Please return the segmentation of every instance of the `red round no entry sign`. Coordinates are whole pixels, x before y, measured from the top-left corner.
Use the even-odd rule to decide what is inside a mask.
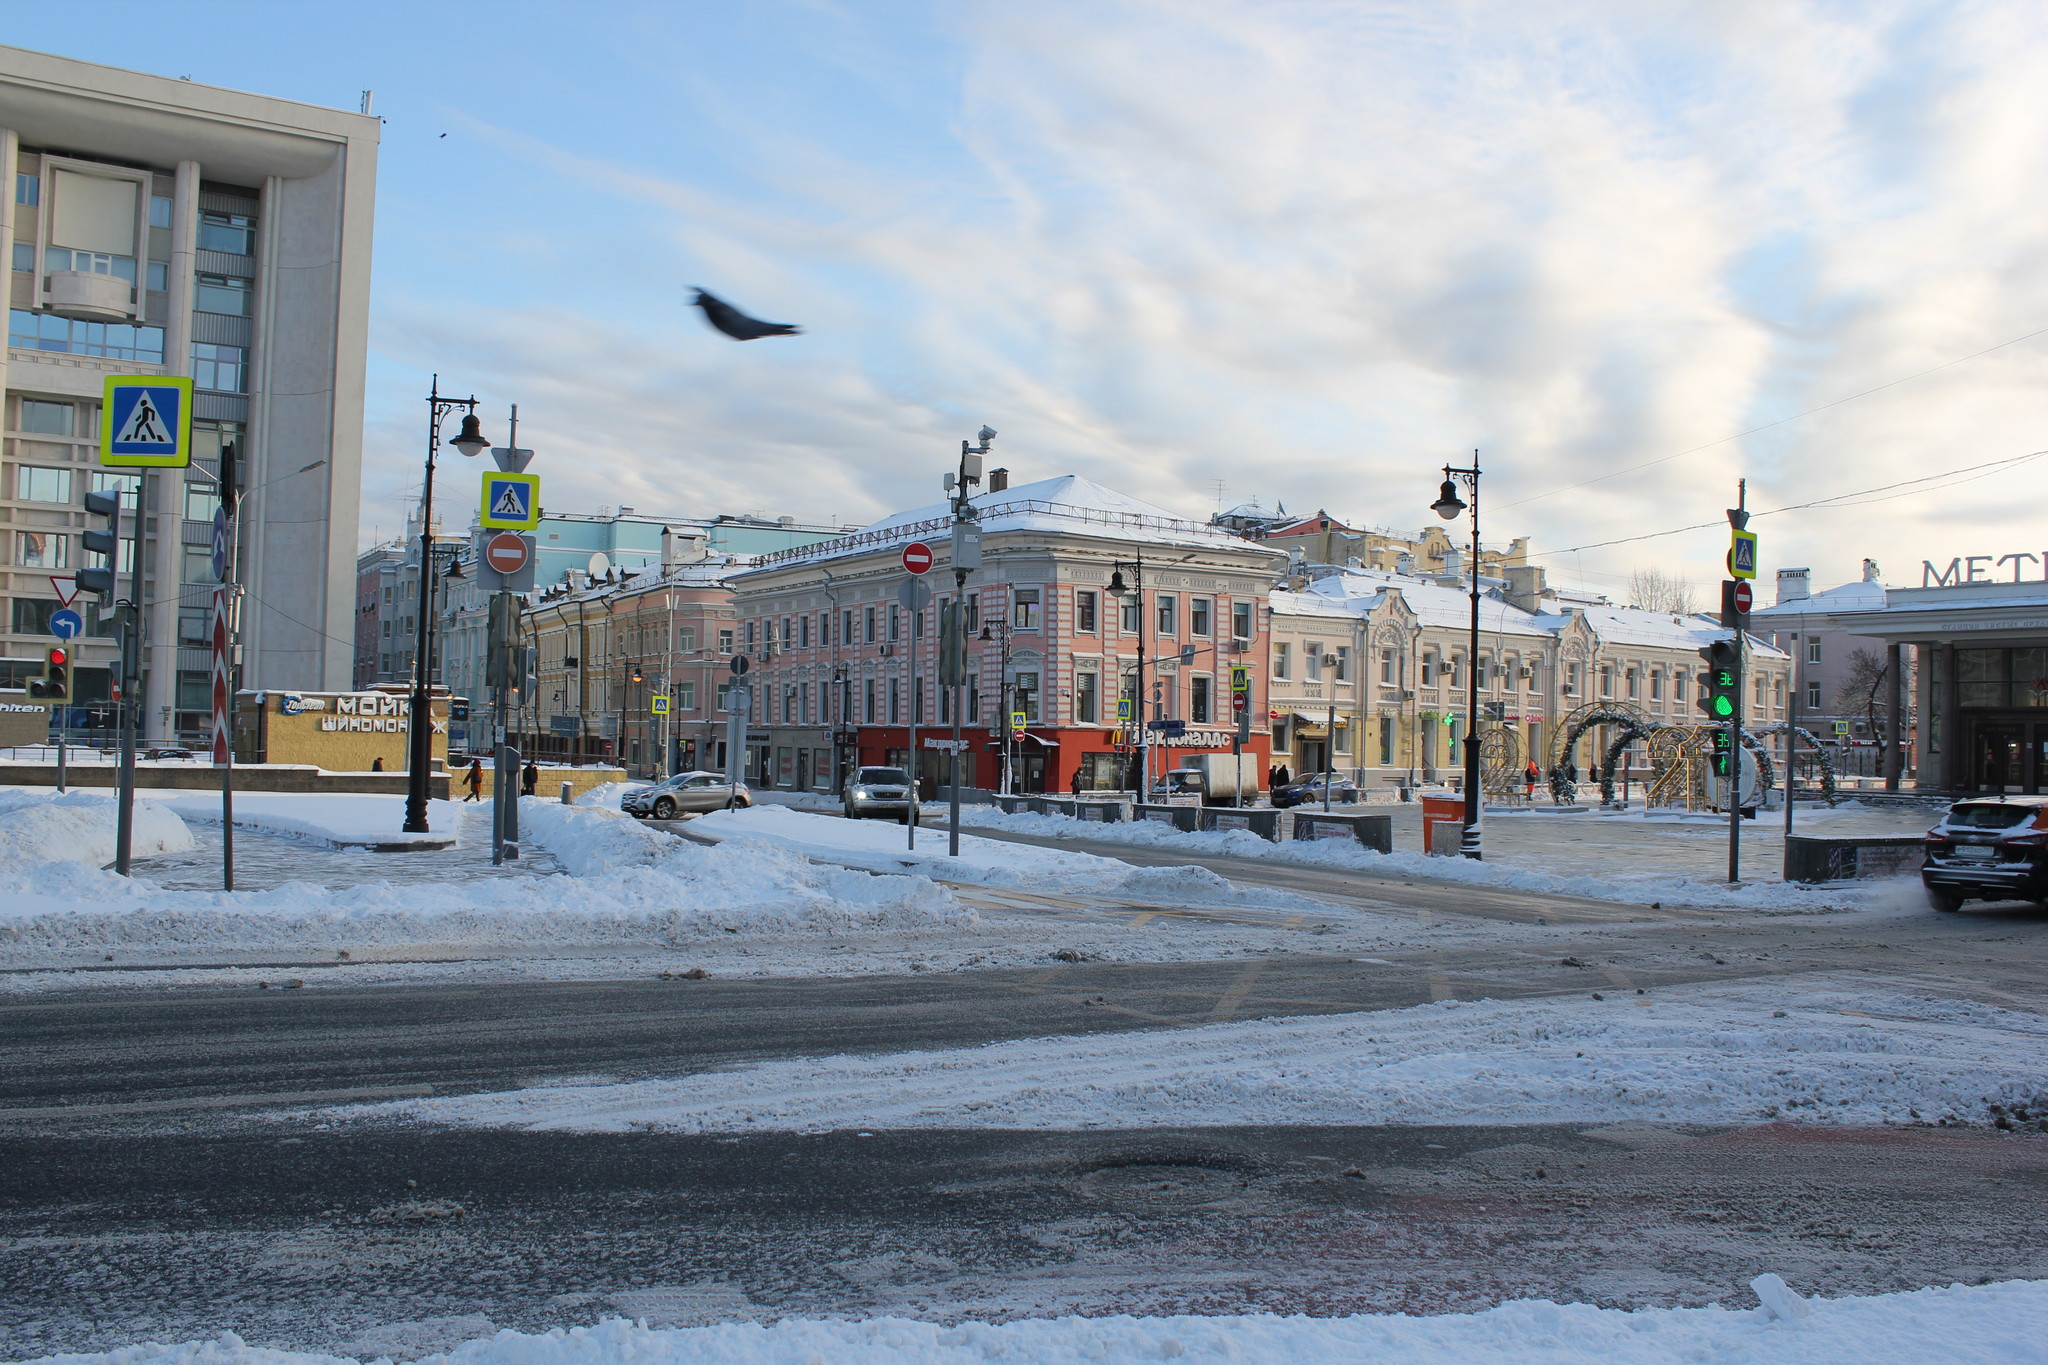
[[[1751,584],[1745,580],[1737,580],[1733,589],[1733,601],[1736,612],[1747,615],[1750,611],[1753,599]]]
[[[491,536],[485,545],[485,558],[490,567],[501,575],[512,575],[518,573],[527,564],[528,552],[525,538],[516,533],[507,531]]]
[[[901,562],[906,571],[914,575],[922,575],[931,569],[935,561],[934,553],[930,546],[921,542],[914,542],[904,547],[901,554]]]

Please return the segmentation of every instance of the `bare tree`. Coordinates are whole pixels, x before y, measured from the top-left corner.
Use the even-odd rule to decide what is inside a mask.
[[[1838,713],[1862,716],[1878,746],[1879,772],[1885,771],[1889,753],[1887,722],[1889,714],[1889,667],[1885,656],[1876,651],[1860,648],[1852,651],[1845,662],[1842,680],[1837,686],[1834,703]],[[1902,684],[1900,729],[1902,736],[1912,728],[1914,716],[1912,689]]]
[[[1630,605],[1645,610],[1676,615],[1688,615],[1696,610],[1694,589],[1689,579],[1659,569],[1638,567],[1631,572],[1627,592]]]

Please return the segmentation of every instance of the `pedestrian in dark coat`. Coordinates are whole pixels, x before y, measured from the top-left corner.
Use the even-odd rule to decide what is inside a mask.
[[[521,782],[522,795],[533,796],[536,790],[538,777],[537,761],[530,759],[522,771]]]
[[[464,782],[470,792],[464,799],[465,803],[481,801],[481,788],[483,780],[482,768],[480,758],[472,757]]]

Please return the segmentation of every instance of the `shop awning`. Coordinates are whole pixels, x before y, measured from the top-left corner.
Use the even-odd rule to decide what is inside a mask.
[[[1055,740],[1050,740],[1027,731],[1019,731],[1018,739],[1031,741],[1043,747],[1059,747],[1059,742]]]

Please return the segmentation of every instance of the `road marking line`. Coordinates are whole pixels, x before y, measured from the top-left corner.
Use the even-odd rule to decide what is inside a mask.
[[[1259,976],[1265,971],[1267,963],[1262,960],[1247,965],[1232,984],[1218,999],[1208,1018],[1212,1022],[1225,1022],[1233,1017]]]

